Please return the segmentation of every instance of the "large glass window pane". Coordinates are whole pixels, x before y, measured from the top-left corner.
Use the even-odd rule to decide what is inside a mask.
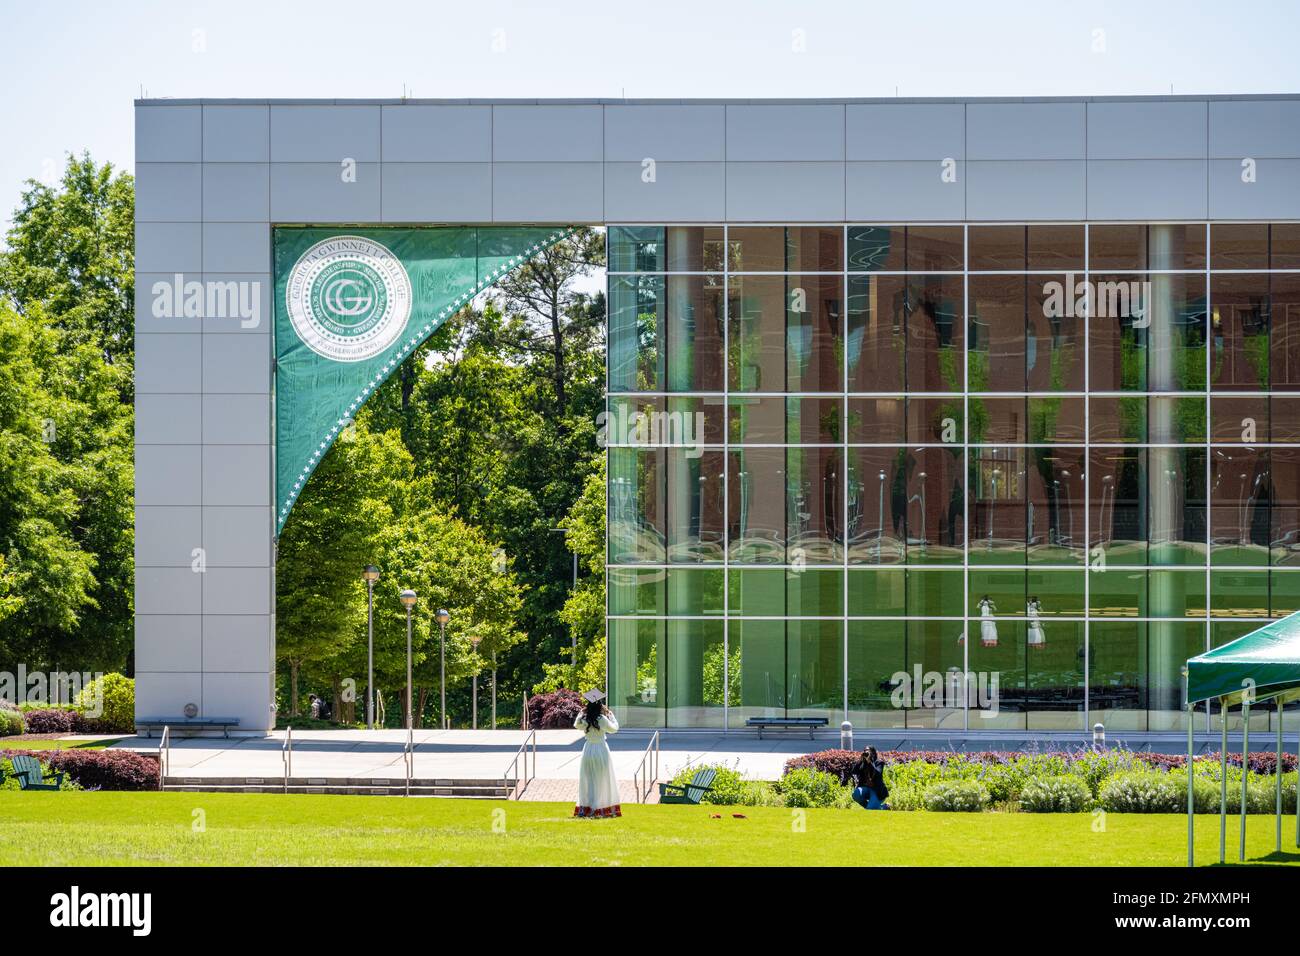
[[[620,725],[626,727],[664,727],[665,676],[661,654],[666,626],[664,620],[610,620],[608,624],[608,666],[611,706],[616,708]]]
[[[1090,440],[1095,444],[1108,443],[1142,443],[1147,441],[1147,413],[1148,397],[1141,395],[1111,396],[1092,395],[1088,397]]]
[[[1263,440],[1262,436],[1270,434],[1269,396],[1265,393],[1255,396],[1216,396],[1211,399],[1211,441],[1217,444],[1254,444]]]
[[[1235,275],[1212,275],[1211,280],[1212,322],[1213,334],[1212,375],[1213,388],[1220,390],[1245,391],[1266,390],[1269,384],[1269,276],[1265,274],[1239,274]]]
[[[1084,227],[1080,225],[1054,225],[1031,225],[1027,227],[1028,267],[1032,271],[1057,270],[1083,271],[1084,266]]]
[[[850,397],[848,401],[848,441],[852,444],[881,444],[900,445],[906,441],[906,406],[904,397]]]
[[[786,519],[786,483],[785,450],[781,448],[751,448],[730,450],[728,469],[728,531],[731,562],[744,564],[785,563]]]
[[[848,626],[848,720],[857,728],[900,728],[905,726],[905,709],[896,707],[893,692],[896,686],[895,675],[907,674],[906,637],[906,621],[877,622],[849,621]]]
[[[1206,536],[1205,453],[1203,448],[1153,448],[1148,449],[1149,559],[1151,565],[1204,565],[1206,561]]]
[[[1147,655],[1147,623],[1137,621],[1094,622],[1089,623],[1089,693],[1090,719],[1104,724],[1108,731],[1143,731],[1147,729],[1147,696],[1146,691]]]
[[[837,720],[843,712],[843,686],[844,624],[843,620],[829,621],[804,621],[787,621],[788,716],[824,717],[830,722]]]
[[[847,341],[849,386],[852,391],[867,392],[901,392],[905,385],[907,292],[906,281],[903,276],[851,276],[848,281],[848,332]]]
[[[902,617],[907,615],[905,568],[850,568],[848,572],[848,612],[851,617]]]
[[[844,613],[843,582],[843,568],[821,569],[808,568],[804,570],[793,569],[786,574],[787,617],[842,617]]]
[[[1089,269],[1094,272],[1113,270],[1144,270],[1148,268],[1147,262],[1146,225],[1109,225],[1089,225],[1088,230],[1089,256]]]
[[[1088,573],[1089,614],[1094,617],[1138,617],[1143,615],[1147,606],[1147,571],[1118,566],[1103,566],[1094,562]]]
[[[723,727],[723,697],[726,684],[725,675],[724,626],[722,621],[679,620],[668,622],[666,663],[667,687],[667,726],[672,727]],[[734,654],[734,663],[739,664],[739,654]]]
[[[778,392],[785,391],[786,290],[787,278],[780,276],[731,276],[728,285],[729,328],[728,358],[730,390],[746,392],[757,391]]]
[[[1263,223],[1213,223],[1211,227],[1210,243],[1211,247],[1211,266],[1212,270],[1225,269],[1268,269],[1268,225]]]
[[[664,272],[664,247],[665,231],[663,227],[645,226],[610,226],[607,232],[607,250],[608,271],[612,273],[623,272]]]
[[[843,387],[843,279],[838,276],[819,276],[805,274],[787,276],[786,367],[786,392],[812,392],[841,391]]]
[[[902,272],[906,267],[906,256],[905,229],[901,226],[849,226],[848,231],[848,271],[853,272]],[[961,268],[959,263],[955,269]]]
[[[994,676],[999,684],[995,707],[982,707],[978,713],[972,708],[970,724],[972,730],[995,729],[1026,730],[1026,625],[1025,621],[999,620],[986,615],[982,619],[970,621],[968,629],[969,649],[969,671],[983,676],[989,687]]]
[[[1027,602],[1026,595],[1026,571],[1022,568],[989,569],[985,568],[972,568],[969,573],[968,614],[975,618],[1022,617],[1026,615]]]
[[[1094,391],[1147,391],[1147,358],[1150,324],[1141,303],[1142,277],[1115,275],[1093,275],[1092,316],[1089,321],[1090,354],[1089,359],[1090,388]]]
[[[1201,223],[1185,224],[1153,224],[1149,226],[1149,247],[1150,269],[1155,270],[1204,270],[1206,263],[1206,226]]]
[[[827,564],[843,562],[843,454],[841,448],[787,448],[787,563]]]
[[[968,556],[970,564],[1024,564],[1026,555],[1026,510],[1025,449],[988,446],[975,446],[970,448],[970,527],[971,545]]]
[[[1206,624],[1199,622],[1153,622],[1148,625],[1149,644],[1146,683],[1148,697],[1149,725],[1150,731],[1166,731],[1185,730],[1187,726],[1184,684],[1182,671],[1188,658],[1206,651]]]
[[[821,273],[843,271],[844,230],[838,226],[792,226],[786,228],[786,261],[783,269],[790,272]]]
[[[963,309],[964,290],[962,276],[912,276],[908,280],[906,388],[912,392],[960,392],[963,387],[964,314]]]
[[[728,693],[732,702],[739,696],[739,704],[731,703],[728,722],[734,727],[742,727],[750,716],[786,716],[787,697],[786,692],[787,659],[786,648],[786,622],[781,620],[731,620],[728,631],[729,645],[733,655],[738,654],[740,661],[729,666],[731,686]]]
[[[1027,291],[1027,328],[1025,350],[1028,389],[1033,392],[1083,391],[1084,387],[1084,351],[1085,311],[1079,307],[1084,288],[1081,278],[1073,275],[1029,276]]]
[[[1205,361],[1205,285],[1203,276],[1159,274],[1104,274],[1092,276],[1092,302],[1090,374],[1092,388],[1097,391],[1174,391],[1201,390],[1206,380]]]
[[[609,568],[607,576],[608,588],[608,607],[610,615],[664,615],[664,604],[665,571],[661,568],[647,569],[624,568]]]
[[[1276,566],[1300,566],[1300,449],[1290,448],[1272,448],[1269,453],[1271,505],[1270,509],[1270,562]]]
[[[971,441],[992,444],[1004,443],[1013,444],[1025,444],[1027,431],[1027,399],[1023,397],[1010,398],[998,397],[994,398],[972,395],[968,403],[971,425]]]
[[[1300,391],[1300,274],[1275,274],[1269,277],[1270,287],[1270,333],[1269,377],[1271,390],[1279,391]]]
[[[1148,606],[1144,616],[1158,618],[1205,617],[1207,608],[1206,577],[1203,568],[1191,569],[1171,569],[1151,570],[1148,574]]]
[[[987,226],[969,226],[968,231],[968,241],[969,271],[1024,271],[1026,267],[1026,226],[991,225]]]
[[[1084,616],[1086,610],[1085,597],[1085,570],[1050,570],[1030,567],[1026,574],[1027,615],[1031,617],[1049,618],[1063,616]]]
[[[667,606],[669,615],[720,615],[724,613],[724,571],[719,568],[698,569],[690,568],[669,568],[667,572]]]
[[[914,617],[963,617],[964,572],[960,569],[928,568],[909,567],[906,572],[907,604],[907,615]]]
[[[725,487],[724,457],[721,450],[669,448],[667,452],[667,531],[667,560],[672,563],[721,562],[724,557]]]
[[[1275,618],[1285,616],[1300,611],[1300,570],[1288,568],[1271,570],[1269,575],[1270,591],[1270,616]]]
[[[721,273],[724,269],[723,226],[696,227],[674,226],[667,228],[668,253],[666,266],[668,272],[712,272]]]
[[[730,271],[734,273],[745,272],[767,272],[778,273],[786,271],[786,255],[785,228],[777,226],[731,226],[728,234]]]
[[[1085,729],[1084,720],[1084,640],[1085,624],[1081,621],[1035,621],[1032,617],[1026,624],[1026,650],[1025,705],[1028,730],[1081,731]]]
[[[903,561],[906,506],[905,464],[907,455],[902,449],[882,447],[855,447],[849,449],[848,505],[849,563],[887,564]]]
[[[1233,566],[1267,565],[1271,539],[1269,496],[1274,486],[1269,481],[1269,452],[1263,449],[1225,446],[1213,449],[1210,467],[1210,508],[1211,564]]]
[[[1027,276],[971,276],[968,288],[970,343],[968,354],[968,379],[970,391],[1020,392],[1026,389],[1026,326]]]
[[[674,391],[721,391],[723,387],[723,285],[722,276],[667,276],[667,361],[668,389]]]
[[[1101,559],[1105,565],[1143,565],[1147,563],[1146,451],[1141,449],[1111,448],[1097,448],[1090,451],[1091,463],[1088,476],[1090,550],[1101,549]]]
[[[665,333],[663,293],[664,279],[656,276],[632,277],[612,276],[609,281],[610,301],[608,360],[610,391],[656,391],[662,389],[664,381]]]
[[[962,450],[935,447],[911,449],[906,460],[906,526],[907,540],[906,559],[909,564],[958,564],[962,561],[965,541],[964,518],[966,496],[963,484]]]
[[[781,444],[785,442],[787,429],[786,398],[781,396],[733,395],[728,397],[729,413],[729,441],[733,444]]]
[[[961,621],[922,621],[912,620],[907,622],[907,668],[908,682],[898,689],[906,710],[906,726],[910,728],[960,730],[964,727],[966,703],[969,698],[973,708],[979,704],[978,687],[968,687],[963,679],[963,625]],[[972,711],[971,718],[972,730],[982,726]],[[985,685],[986,697],[992,686]]]
[[[785,579],[789,572],[784,569],[733,569],[728,571],[729,607],[732,615],[756,616],[762,617],[773,616],[779,617],[786,615],[786,594]]]
[[[1151,396],[1148,401],[1148,441],[1155,443],[1199,444],[1207,441],[1206,404],[1204,396]]]
[[[911,272],[941,272],[962,271],[964,260],[964,231],[962,226],[921,226],[908,226],[906,231],[907,253],[907,269]]]
[[[959,445],[963,440],[963,401],[960,396],[942,397],[908,397],[907,402],[907,433],[909,441],[916,443],[927,443],[951,445]]]
[[[1269,614],[1269,573],[1265,571],[1212,571],[1211,576],[1211,617],[1226,617],[1267,618]]]
[[[609,448],[608,453],[609,477],[609,502],[608,527],[609,561],[616,564],[661,563],[665,560],[665,524],[664,449],[624,448]]]
[[[1275,270],[1286,269],[1300,269],[1300,223],[1272,223],[1270,227],[1270,268]]]
[[[1082,444],[1085,439],[1085,398],[1081,396],[1032,396],[1028,397],[1028,442],[1035,444]]]
[[[1085,506],[1084,450],[1058,447],[1035,447],[1028,450],[1026,471],[1028,488],[1026,549],[1029,562],[1041,564],[1083,564],[1085,559]]]

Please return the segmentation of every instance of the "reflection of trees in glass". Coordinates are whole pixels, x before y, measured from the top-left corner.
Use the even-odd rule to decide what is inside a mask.
[[[727,683],[727,705],[732,706],[739,706],[741,702],[740,696],[741,680],[741,651],[739,646],[733,648],[726,663],[727,674],[724,674],[724,645],[720,642],[709,645],[704,651],[702,661],[702,677],[703,701],[704,705],[723,706],[723,685]]]
[[[652,701],[657,699],[658,677],[657,652],[657,642],[650,645],[647,655],[638,665],[636,671],[636,693],[642,700]]]

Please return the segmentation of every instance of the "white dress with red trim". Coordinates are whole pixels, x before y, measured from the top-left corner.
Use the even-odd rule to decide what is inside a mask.
[[[621,816],[619,789],[612,758],[606,737],[619,731],[618,723],[612,714],[601,714],[597,727],[589,727],[584,713],[580,713],[575,722],[575,728],[584,733],[584,745],[580,761],[578,785],[578,797],[573,816],[598,818]]]

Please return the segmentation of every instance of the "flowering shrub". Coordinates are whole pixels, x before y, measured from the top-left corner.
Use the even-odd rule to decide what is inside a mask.
[[[82,727],[81,715],[75,710],[64,708],[45,708],[27,710],[24,715],[26,732],[32,734],[78,733]]]
[[[0,699],[0,736],[10,736],[24,733],[24,721],[21,713],[13,705],[6,701]]]
[[[573,729],[575,719],[585,706],[583,699],[578,693],[572,690],[562,688],[554,692],[535,695],[528,700],[528,715],[529,727],[533,729]]]
[[[985,809],[990,801],[989,790],[975,780],[960,780],[958,781],[941,781],[926,790],[923,797],[924,809],[933,812],[979,812]]]
[[[77,703],[83,714],[97,708],[102,711],[97,717],[83,716],[85,728],[88,732],[111,733],[135,733],[135,693],[133,680],[118,673],[108,673],[86,685],[77,698]]]
[[[42,764],[65,772],[68,778],[84,789],[93,790],[145,791],[158,790],[159,769],[157,761],[140,754],[124,750],[91,750],[27,751],[15,749],[0,751],[0,759],[26,753],[36,757]]]
[[[1052,812],[1075,813],[1087,810],[1092,800],[1092,794],[1087,784],[1077,776],[1059,775],[1030,779],[1020,791],[1019,801],[1020,809],[1026,812]]]

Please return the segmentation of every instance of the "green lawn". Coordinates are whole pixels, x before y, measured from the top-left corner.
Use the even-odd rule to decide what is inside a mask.
[[[50,738],[42,738],[32,739],[20,737],[0,738],[0,749],[27,750],[56,750],[79,749],[99,750],[104,749],[111,743],[122,738],[118,737],[112,737],[96,740],[85,740]]]
[[[630,805],[617,820],[574,820],[568,804],[333,796],[185,793],[0,793],[0,865],[404,865],[701,865],[1184,865],[1186,818],[1176,815],[1108,815],[1103,832],[1095,832],[1092,815],[870,813],[853,810],[807,810],[801,833],[795,811],[782,808],[742,808],[747,819],[735,819],[728,808]],[[1252,815],[1248,828],[1248,860],[1273,861],[1273,819]],[[1197,817],[1199,862],[1217,861],[1217,817]],[[1289,844],[1295,820],[1286,819],[1282,862],[1300,863],[1300,855]],[[1235,857],[1236,821],[1229,821],[1230,858]]]

